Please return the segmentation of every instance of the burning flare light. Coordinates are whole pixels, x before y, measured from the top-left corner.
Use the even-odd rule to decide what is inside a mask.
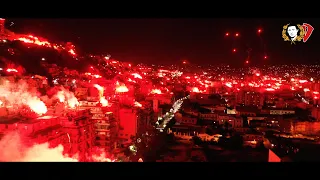
[[[58,91],[56,95],[56,96],[59,100],[60,102],[65,103],[67,104],[69,108],[74,108],[79,105],[79,103],[76,97],[75,97],[73,93],[63,88],[61,89],[63,90]]]
[[[135,101],[134,104],[135,107],[142,107],[142,104],[138,102]]]
[[[134,78],[142,79],[141,75],[140,75],[136,73],[131,74],[135,77]]]
[[[129,91],[127,87],[124,85],[120,85],[118,81],[116,84],[116,92],[120,93],[127,92]]]
[[[192,90],[192,92],[199,93],[200,91],[197,87],[193,87]]]
[[[162,94],[161,90],[157,89],[152,89],[151,94]]]
[[[103,108],[104,107],[109,106],[109,105],[108,101],[104,98],[106,97],[102,95],[104,95],[104,88],[101,86],[97,84],[95,84],[94,87],[98,89],[99,93],[99,100]]]
[[[77,159],[65,157],[62,152],[63,151],[63,147],[64,146],[60,145],[55,148],[51,148],[50,150],[48,143],[42,144],[38,144],[31,147],[24,145],[21,136],[16,132],[12,132],[7,134],[1,139],[0,143],[0,147],[2,150],[0,153],[0,161],[3,162],[36,162],[34,161],[41,162],[75,162],[79,161]]]
[[[34,45],[46,47],[55,49],[56,50],[63,50],[67,49],[68,53],[69,53],[73,56],[76,56],[75,50],[73,45],[66,47],[61,45],[53,44],[52,44],[47,40],[43,38],[36,37],[32,35],[29,35],[15,34],[15,39],[28,44],[34,44]]]
[[[1,139],[0,144],[1,151],[0,154],[0,162],[79,162],[77,155],[70,157],[63,153],[64,148],[61,144],[54,148],[49,148],[49,143],[37,144],[32,146],[28,146],[23,143],[23,137],[17,132],[9,132]],[[113,162],[116,160],[109,158],[107,158],[107,154],[99,152],[99,150],[95,150],[89,158],[93,162]]]
[[[27,106],[34,112],[39,115],[45,114],[47,112],[47,108],[45,104],[34,94],[28,92],[27,89],[29,89],[28,84],[22,81],[16,84],[11,83],[7,81],[2,85],[0,85],[0,96],[4,101],[1,102],[6,106],[22,107],[23,105]]]

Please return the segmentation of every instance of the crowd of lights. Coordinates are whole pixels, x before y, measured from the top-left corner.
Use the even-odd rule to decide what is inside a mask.
[[[236,70],[225,66],[221,67],[201,67],[199,71],[196,71],[197,67],[186,60],[182,62],[183,67],[172,66],[172,67],[137,65],[126,63],[111,59],[111,56],[101,56],[91,55],[90,58],[98,58],[100,63],[88,67],[88,72],[76,72],[82,76],[90,80],[82,80],[75,78],[56,77],[53,81],[57,88],[54,92],[52,97],[45,100],[32,91],[27,82],[22,81],[17,83],[5,82],[0,86],[0,107],[7,107],[16,111],[23,109],[35,116],[43,116],[47,115],[48,109],[46,101],[57,101],[69,109],[76,109],[80,104],[74,93],[61,86],[69,82],[79,87],[93,87],[98,90],[99,102],[102,107],[111,107],[111,101],[117,99],[122,93],[132,97],[136,85],[140,86],[140,93],[146,96],[157,96],[172,95],[174,90],[186,90],[192,93],[207,94],[214,92],[218,92],[224,95],[235,94],[241,91],[253,91],[263,93],[276,93],[283,90],[287,90],[298,93],[304,103],[310,104],[310,98],[314,100],[319,99],[319,91],[312,87],[319,75],[318,67],[293,67],[289,66],[279,67],[269,66],[265,68],[254,68]],[[64,156],[61,150],[62,146],[50,149],[47,144],[41,144],[30,148],[24,147],[20,147],[26,149],[22,154],[16,151],[15,145],[20,143],[21,139],[18,134],[9,134],[0,141],[0,147],[6,147],[10,150],[3,150],[4,153],[12,151],[13,153],[9,156],[5,154],[0,154],[0,161],[78,161],[77,157],[68,157]],[[27,44],[56,49],[58,52],[63,50],[69,52],[72,56],[76,57],[75,46],[69,43],[65,45],[54,44],[45,39],[31,35],[14,34],[11,40],[17,40]],[[188,96],[174,101],[171,110],[157,120],[156,124],[156,128],[162,131],[167,125],[181,107],[184,100],[191,98]],[[112,88],[108,89],[98,82],[108,79],[101,74],[107,71],[114,75],[110,78],[113,84]],[[101,153],[92,155],[93,161],[98,161],[111,162],[116,160],[113,158],[106,158],[106,154]],[[228,32],[224,35],[234,41],[239,41],[242,36],[241,32]],[[9,73],[16,74],[20,72],[19,67],[9,67],[11,68],[1,69]],[[133,100],[130,105],[134,108],[143,108],[143,103]],[[256,31],[263,45],[262,33],[264,31],[261,28]],[[231,51],[237,54],[240,48],[232,47]],[[129,146],[130,150],[134,152],[138,150],[133,146]],[[300,69],[310,69],[310,75],[306,76],[307,72]],[[36,78],[45,80],[47,79],[36,75],[31,78]],[[264,59],[268,58],[266,51],[264,53]],[[179,85],[185,85],[185,89],[182,87],[178,89]],[[249,64],[249,59],[246,59],[244,63]],[[250,54],[251,49],[248,49],[248,57]]]

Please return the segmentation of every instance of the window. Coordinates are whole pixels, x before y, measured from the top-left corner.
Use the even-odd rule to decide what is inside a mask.
[[[107,129],[109,127],[106,125],[102,125],[101,124],[100,129]]]

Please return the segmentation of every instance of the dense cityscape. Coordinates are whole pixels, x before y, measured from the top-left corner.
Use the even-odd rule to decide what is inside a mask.
[[[167,162],[270,162],[315,161],[318,157],[317,153],[320,143],[319,135],[320,129],[320,81],[319,76],[320,68],[318,64],[302,65],[298,64],[250,66],[250,52],[240,69],[225,64],[201,66],[185,60],[166,66],[162,65],[127,62],[114,58],[112,54],[92,54],[78,53],[77,48],[72,42],[56,43],[34,34],[21,34],[10,31],[5,19],[0,19],[0,149],[0,161],[5,162]],[[270,58],[264,53],[263,59]]]

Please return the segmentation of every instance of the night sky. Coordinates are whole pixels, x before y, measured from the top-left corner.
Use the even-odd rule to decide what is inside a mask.
[[[123,19],[120,18],[116,19],[8,19],[8,25],[12,20],[15,24],[8,28],[16,32],[30,33],[34,35],[42,36],[47,38],[51,41],[70,41],[74,43],[80,52],[93,53],[109,53],[116,59],[122,61],[164,64],[179,63],[184,60],[203,65],[223,63],[242,66],[247,56],[246,50],[252,47],[252,64],[312,63],[319,62],[319,47],[317,43],[320,39],[320,19],[282,19],[278,18],[266,19],[255,19],[251,18],[243,19],[231,19],[233,18],[221,19],[216,18],[208,19],[199,18],[189,19],[175,19],[171,18],[161,19]],[[310,23],[315,29],[310,38],[306,43],[298,42],[293,46],[288,42],[284,42],[281,35],[283,25],[288,23],[297,24]],[[233,35],[238,32],[241,36],[236,39],[232,37],[226,38],[225,35],[226,31]],[[257,34],[257,28],[262,28],[262,41]],[[268,60],[263,60],[264,53],[268,54]],[[237,53],[232,53],[232,48],[237,48]]]

